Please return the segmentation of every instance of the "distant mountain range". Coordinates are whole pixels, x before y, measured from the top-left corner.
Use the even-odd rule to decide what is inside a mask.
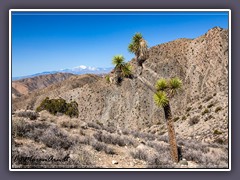
[[[41,75],[53,74],[61,72],[61,73],[65,73],[80,74],[103,74],[108,73],[114,68],[112,67],[106,68],[92,67],[81,65],[76,67],[75,67],[71,69],[63,69],[56,71],[50,71],[38,73],[31,75],[15,77],[12,77],[12,80],[19,80],[21,79],[35,77]]]

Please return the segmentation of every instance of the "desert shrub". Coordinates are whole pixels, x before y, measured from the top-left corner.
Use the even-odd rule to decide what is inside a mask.
[[[18,112],[16,115],[19,117],[23,117],[28,118],[32,120],[36,120],[39,116],[39,114],[33,111],[21,111],[23,112]]]
[[[222,132],[218,130],[214,130],[213,134],[215,135],[219,135],[223,133]]]
[[[115,126],[111,125],[107,126],[103,126],[102,129],[110,133],[112,133],[116,132],[117,128]]]
[[[189,107],[185,110],[188,112],[193,108],[191,107]]]
[[[130,130],[126,129],[122,129],[122,134],[127,135],[129,135],[131,133]]]
[[[116,134],[112,134],[103,132],[98,132],[93,135],[95,139],[101,142],[103,142],[109,144],[117,145],[121,146],[130,145],[134,145],[137,143],[134,140],[126,136]]]
[[[202,115],[206,115],[204,114],[211,112],[206,108],[202,113]]]
[[[176,117],[172,120],[175,122],[179,120],[179,117]]]
[[[210,115],[204,119],[206,120],[204,121],[207,121],[215,117],[211,115]]]
[[[137,159],[147,161],[148,159],[148,155],[149,157],[148,153],[149,152],[144,149],[135,149],[131,151],[130,150],[130,155],[135,159]]]
[[[182,116],[182,120],[186,120],[188,118],[186,116]]]
[[[106,143],[101,142],[94,140],[96,141],[93,141],[92,140],[91,145],[95,150],[99,151],[103,151],[107,154],[116,154],[114,150],[110,147],[105,144]]]
[[[206,97],[204,101],[206,102],[213,98],[213,96],[210,96]]]
[[[92,168],[96,167],[93,162],[94,162],[94,158],[93,157],[90,153],[78,146],[75,147],[71,150],[74,155],[75,156],[71,158],[69,155],[71,153],[62,149],[54,149],[48,148],[46,149],[46,153],[43,153],[41,149],[33,144],[27,146],[26,145],[19,147],[14,147],[13,145],[12,152],[12,164],[13,168],[32,168],[30,169],[37,168],[41,169],[52,168]]]
[[[13,137],[26,137],[27,133],[33,130],[35,128],[28,123],[28,122],[23,119],[14,119],[12,122],[12,133]]]
[[[79,136],[78,139],[78,143],[81,144],[90,145],[92,141],[93,143],[94,139],[88,136],[84,137],[86,136]]]
[[[40,141],[44,143],[47,147],[50,147],[55,149],[64,148],[62,149],[67,149],[72,146],[73,143],[72,142],[68,135],[56,127],[54,126],[50,126],[44,133],[40,138]]]
[[[137,138],[141,138],[147,141],[152,141],[158,138],[158,136],[153,134],[146,133],[138,131],[131,131],[131,133],[135,138],[139,137]]]
[[[105,78],[108,84],[109,82],[110,84],[110,76],[108,75],[106,75]]]
[[[74,128],[78,128],[79,126],[79,125],[78,121],[68,120],[66,121],[62,121],[60,125],[62,126],[60,127],[72,129]]]
[[[199,121],[199,117],[197,116],[195,116],[191,118],[188,123],[189,123],[190,126],[197,124]]]
[[[196,143],[196,142],[192,140],[188,140],[178,139],[178,145],[182,146],[183,148],[184,146],[184,151],[192,150],[201,151],[202,153],[206,153],[209,152],[209,146],[208,144],[200,143],[201,142]]]
[[[167,142],[169,141],[169,139],[167,135],[161,135],[163,136],[159,136],[157,139],[158,141],[162,141]]]
[[[168,145],[164,145],[163,143],[152,141],[148,141],[146,145],[155,149],[157,152],[161,154],[167,152],[165,151],[170,151],[169,146]]]
[[[215,111],[216,113],[220,111],[221,109],[222,111],[222,106],[221,108],[220,106],[216,108]]]
[[[218,138],[214,140],[214,142],[220,144],[224,144],[225,143],[223,139],[222,138]]]
[[[159,154],[157,155],[155,154],[149,157],[148,158],[148,163],[147,168],[174,168],[173,161],[172,163],[171,158],[170,156],[165,154],[165,156],[160,156]]]
[[[156,153],[150,152],[146,149],[135,149],[131,151],[130,150],[130,155],[135,159],[137,159],[145,161],[147,164],[147,168],[171,168],[173,167],[173,163],[171,159],[169,151],[164,151],[164,150],[159,153]]]
[[[46,110],[50,112],[51,114],[56,115],[58,113],[62,113],[67,115],[71,117],[77,117],[79,116],[78,105],[76,101],[73,101],[67,104],[65,100],[61,98],[57,99],[49,99],[47,96],[36,109],[37,112],[39,112],[43,110]]]
[[[208,105],[207,108],[210,108],[214,106],[214,104],[212,103]]]
[[[88,124],[87,122],[88,127],[91,127],[95,129],[99,129],[103,128],[99,125],[93,122],[89,122]]]

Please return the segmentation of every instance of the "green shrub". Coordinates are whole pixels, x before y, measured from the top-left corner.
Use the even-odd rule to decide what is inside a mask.
[[[204,101],[206,102],[213,98],[213,96],[208,96]]]
[[[191,118],[188,123],[189,123],[190,126],[197,124],[199,122],[199,118],[200,117],[196,116],[192,118]]]
[[[204,114],[211,112],[206,108],[202,113],[202,115],[206,115]]]
[[[175,122],[179,120],[179,117],[176,117],[172,120]]]
[[[110,76],[108,75],[106,75],[105,78],[108,84],[109,82],[110,84]]]
[[[222,109],[223,108],[219,106],[219,108],[218,106],[215,110],[216,113]]]
[[[192,107],[188,107],[186,110],[188,113],[190,111]]]
[[[185,115],[184,117],[183,115],[182,120],[186,120],[187,119]]]
[[[213,134],[215,135],[219,135],[223,133],[222,132],[217,130],[214,130]]]
[[[214,104],[212,103],[208,105],[207,108],[210,108],[214,106]]]
[[[224,144],[224,140],[220,138],[218,138],[213,142],[220,144]]]
[[[67,115],[71,117],[78,117],[79,115],[78,109],[78,105],[76,101],[73,101],[69,103],[66,103],[66,100],[62,99],[63,98],[55,99],[49,99],[49,97],[46,97],[36,109],[37,112],[39,112],[43,110],[46,110],[52,114],[55,115],[58,113],[62,113]]]

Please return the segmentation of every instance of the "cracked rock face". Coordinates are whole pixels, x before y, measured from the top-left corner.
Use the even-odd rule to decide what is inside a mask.
[[[13,105],[16,109],[22,107],[31,102],[30,100],[34,95],[35,101],[32,102],[36,108],[44,97],[48,96],[52,98],[62,97],[68,101],[73,100],[77,101],[79,110],[80,119],[87,122],[99,122],[109,126],[113,126],[124,129],[124,128],[141,130],[152,127],[154,125],[165,125],[163,110],[156,107],[153,101],[154,87],[156,81],[160,78],[169,78],[177,76],[183,81],[183,88],[180,93],[170,100],[170,103],[174,117],[179,117],[179,119],[175,124],[176,128],[176,132],[185,136],[189,136],[190,129],[196,137],[198,132],[203,140],[208,138],[210,133],[213,137],[211,124],[213,124],[226,135],[227,133],[228,108],[228,31],[217,27],[210,30],[205,34],[195,39],[179,39],[149,48],[149,58],[143,63],[142,68],[138,66],[136,60],[132,59],[130,62],[133,67],[134,79],[124,79],[120,86],[107,83],[105,79],[89,75],[84,75],[86,83],[79,83],[79,85],[73,88],[65,88],[71,86],[72,80],[67,80],[59,86],[50,90],[45,89],[30,96],[25,96],[21,101],[16,101]],[[200,120],[198,124],[194,125],[195,129],[194,132],[187,122],[194,116],[199,116]],[[159,128],[158,133],[162,133],[166,132],[166,128]],[[221,110],[216,111],[216,108],[221,106]],[[203,113],[206,108],[210,112]],[[189,106],[192,110],[185,111]]]

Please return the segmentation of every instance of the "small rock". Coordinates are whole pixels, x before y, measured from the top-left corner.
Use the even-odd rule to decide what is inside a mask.
[[[115,160],[112,160],[112,164],[117,164],[119,163]]]
[[[184,159],[180,161],[179,160],[179,164],[182,166],[188,166],[188,162]]]
[[[135,166],[135,163],[134,162],[130,162],[130,166],[133,167]]]
[[[83,122],[80,127],[84,129],[87,129],[87,123]]]

